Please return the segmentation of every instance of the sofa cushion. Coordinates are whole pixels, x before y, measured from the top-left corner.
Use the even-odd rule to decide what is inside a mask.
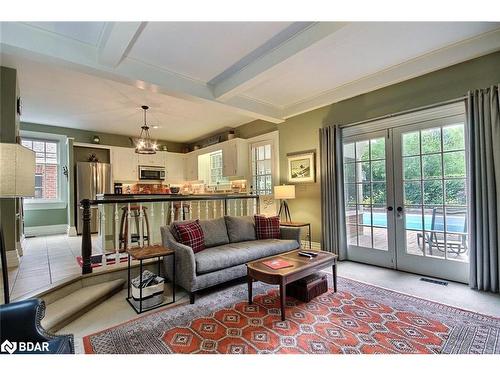
[[[194,220],[176,220],[178,221],[173,221],[170,226],[170,231],[174,237],[177,241],[177,242],[181,242],[181,241],[178,235],[176,227],[179,224],[184,224],[194,222]]]
[[[225,216],[225,219],[229,241],[232,243],[256,240],[256,235],[255,231],[254,218],[251,216],[234,217],[232,216]]]
[[[204,238],[204,234],[198,219],[190,222],[176,223],[173,226],[177,234],[180,243],[187,246],[191,247],[194,253],[200,252],[205,249]]]
[[[221,245],[229,243],[229,239],[228,235],[225,220],[223,216],[221,218],[209,220],[200,220],[200,225],[203,231],[204,235],[205,246],[207,248]]]
[[[211,272],[230,267],[242,264],[261,258],[296,249],[299,247],[297,241],[293,240],[288,240],[268,239],[266,240],[258,240],[233,243],[210,248],[196,254],[195,253],[196,271],[197,274],[201,274]]]
[[[255,224],[255,228],[257,239],[280,239],[280,220],[279,216],[266,217],[264,216],[254,215]]]

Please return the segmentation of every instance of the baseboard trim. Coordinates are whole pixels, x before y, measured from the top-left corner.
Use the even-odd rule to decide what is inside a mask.
[[[19,257],[18,253],[16,249],[8,251],[6,251],[6,253],[7,269],[18,267],[20,263],[19,261]]]
[[[63,234],[67,233],[68,228],[67,224],[61,224],[57,225],[40,226],[30,227],[25,227],[24,230],[26,236],[39,236],[46,235]]]
[[[19,257],[23,256],[23,240],[21,237],[19,242],[18,240],[16,243],[16,249]]]
[[[68,225],[66,231],[67,235],[70,237],[76,237],[77,235],[76,227]]]

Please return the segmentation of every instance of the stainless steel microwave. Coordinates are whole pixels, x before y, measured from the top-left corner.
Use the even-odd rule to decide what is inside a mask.
[[[138,171],[139,169],[139,180],[165,180],[165,169],[164,167],[152,166],[139,166]]]

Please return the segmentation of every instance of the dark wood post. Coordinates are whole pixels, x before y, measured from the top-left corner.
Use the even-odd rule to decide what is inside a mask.
[[[259,214],[260,214],[260,197],[258,194],[255,199],[256,199],[256,213]]]
[[[9,291],[8,266],[7,263],[6,253],[7,249],[6,249],[4,237],[3,233],[3,229],[1,226],[1,222],[0,225],[0,250],[2,270],[2,275],[4,294],[4,303],[7,304],[10,302]]]
[[[92,247],[92,243],[90,225],[91,216],[90,203],[89,199],[85,199],[81,201],[83,209],[83,223],[82,240],[81,251],[83,264],[82,265],[82,274],[92,273],[91,261]]]
[[[227,216],[228,214],[228,200],[226,199],[224,199],[224,215]]]

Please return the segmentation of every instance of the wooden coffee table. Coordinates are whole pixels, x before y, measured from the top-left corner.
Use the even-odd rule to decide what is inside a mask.
[[[279,285],[281,312],[281,317],[284,322],[285,318],[286,285],[327,267],[332,265],[333,277],[333,288],[335,293],[337,290],[337,273],[336,266],[338,255],[323,251],[314,251],[319,255],[311,259],[297,255],[300,250],[292,251],[254,261],[247,264],[248,297],[250,305],[252,302],[252,284],[255,280],[274,285]],[[275,259],[281,259],[289,262],[293,265],[290,267],[274,270],[261,262]]]

